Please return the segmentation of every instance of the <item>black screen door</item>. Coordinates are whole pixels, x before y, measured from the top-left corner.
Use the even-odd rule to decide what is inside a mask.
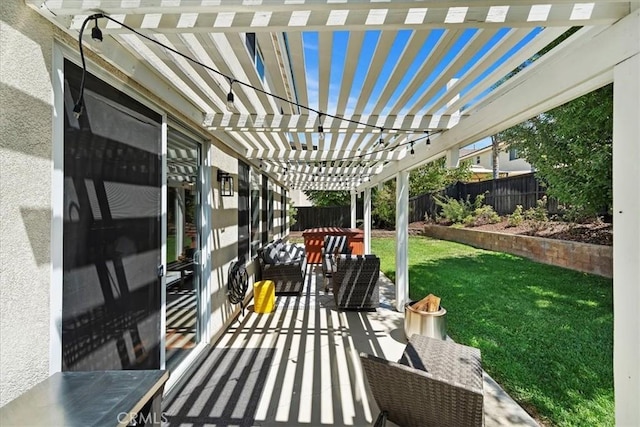
[[[62,370],[153,369],[160,368],[160,350],[161,280],[157,273],[161,263],[161,193],[162,187],[161,116],[128,96],[90,74],[86,76],[83,116],[76,119],[72,112],[73,102],[78,96],[82,70],[65,60],[64,69],[65,80],[63,277],[62,344]]]

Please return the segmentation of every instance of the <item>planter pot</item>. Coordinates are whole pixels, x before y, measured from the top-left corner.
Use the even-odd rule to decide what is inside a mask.
[[[405,311],[404,326],[405,336],[409,339],[413,334],[417,334],[437,339],[446,340],[447,333],[446,330],[446,310],[442,306],[438,311],[432,312],[427,312],[415,310],[412,306],[415,302],[410,302],[405,305]]]

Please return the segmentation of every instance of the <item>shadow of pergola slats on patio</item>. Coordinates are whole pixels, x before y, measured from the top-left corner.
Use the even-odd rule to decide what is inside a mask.
[[[172,427],[237,426],[371,426],[380,412],[369,390],[360,364],[359,353],[364,352],[394,361],[399,359],[406,345],[403,327],[404,315],[395,311],[394,286],[385,276],[380,276],[380,307],[375,311],[362,312],[337,310],[331,293],[325,293],[322,273],[319,266],[309,268],[304,289],[300,296],[277,296],[275,310],[268,314],[255,314],[252,306],[228,329],[217,343],[200,360],[163,402],[165,425]],[[500,388],[488,374],[484,373],[484,426],[537,426],[536,422]]]
[[[402,316],[398,313],[337,311],[332,295],[321,290],[323,279],[319,269],[309,268],[303,293],[299,296],[278,296],[273,314],[257,314],[249,307],[245,315],[229,329],[216,345],[164,404],[166,418],[169,426],[249,426],[334,425],[355,426],[370,425],[377,415],[377,409],[368,391],[360,365],[359,352],[365,352],[394,360],[399,358],[405,343],[402,331]],[[391,305],[382,297],[384,305]]]

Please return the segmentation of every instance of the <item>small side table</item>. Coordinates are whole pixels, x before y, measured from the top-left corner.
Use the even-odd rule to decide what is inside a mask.
[[[275,304],[275,282],[271,280],[263,280],[254,283],[253,288],[254,308],[254,312],[259,313],[270,313],[274,310]]]

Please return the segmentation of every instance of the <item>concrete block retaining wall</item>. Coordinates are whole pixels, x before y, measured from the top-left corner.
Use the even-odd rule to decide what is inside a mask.
[[[434,225],[426,225],[424,231],[426,236],[444,240],[453,241],[470,245],[479,248],[508,253],[524,257],[535,261],[611,278],[613,277],[613,247],[529,236],[516,235]]]

